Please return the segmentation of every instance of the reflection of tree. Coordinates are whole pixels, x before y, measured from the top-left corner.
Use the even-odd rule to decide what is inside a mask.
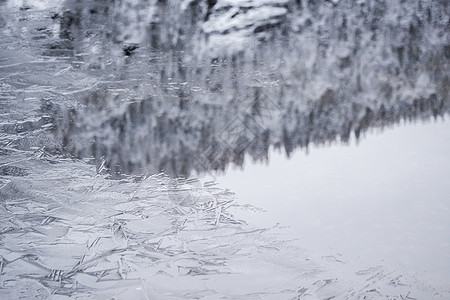
[[[62,143],[62,148],[78,156],[105,157],[110,167],[127,172],[158,171],[163,170],[170,174],[187,175],[194,170],[201,172],[211,169],[224,169],[230,162],[241,166],[247,153],[255,160],[266,160],[269,146],[283,147],[288,155],[296,149],[337,140],[347,142],[353,133],[357,138],[369,128],[388,126],[403,120],[428,119],[448,113],[448,46],[436,37],[448,31],[448,16],[442,13],[448,8],[444,2],[412,1],[387,1],[377,0],[354,6],[350,1],[341,1],[336,6],[315,1],[282,1],[274,6],[286,14],[269,16],[265,27],[260,19],[250,19],[252,6],[235,8],[237,16],[246,17],[247,26],[233,27],[224,32],[207,31],[203,25],[207,22],[211,26],[233,7],[216,8],[214,0],[204,4],[193,0],[185,9],[171,1],[142,1],[131,7],[127,1],[117,1],[112,5],[95,7],[100,1],[85,1],[91,5],[73,7],[61,17],[60,41],[69,40],[73,45],[74,52],[92,50],[86,58],[87,72],[96,64],[102,71],[96,90],[79,95],[83,108],[68,110],[56,105],[44,108],[53,113],[56,124],[55,134]],[[123,47],[131,43],[140,44],[124,58]],[[152,8],[151,16],[140,16],[142,7]],[[244,36],[231,47],[223,41]],[[99,44],[111,48],[100,51],[92,45]],[[104,74],[114,74],[114,79],[103,80]],[[68,22],[67,15],[77,20]],[[103,22],[112,27],[100,27]],[[241,42],[246,48],[236,47]]]

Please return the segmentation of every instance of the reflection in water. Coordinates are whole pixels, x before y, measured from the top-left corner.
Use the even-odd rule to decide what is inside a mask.
[[[337,1],[322,3],[315,1],[263,1],[257,5],[249,1],[155,1],[67,1],[53,12],[48,21],[54,27],[45,27],[35,35],[41,36],[50,28],[56,28],[55,36],[36,39],[42,50],[40,55],[56,57],[70,63],[68,74],[82,74],[87,78],[64,93],[47,94],[43,97],[41,109],[54,122],[53,132],[59,142],[54,148],[81,157],[94,157],[103,161],[115,172],[157,172],[162,170],[171,175],[188,175],[195,171],[223,170],[231,163],[242,165],[246,153],[256,160],[266,160],[270,146],[284,149],[289,156],[296,148],[307,148],[311,144],[324,144],[334,141],[347,142],[353,133],[357,138],[369,128],[389,126],[403,120],[430,119],[449,113],[448,89],[449,85],[448,4],[444,1],[359,1],[356,6],[353,1]],[[77,105],[69,107],[65,104],[75,98]]]

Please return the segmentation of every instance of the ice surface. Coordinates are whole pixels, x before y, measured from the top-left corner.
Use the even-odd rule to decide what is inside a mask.
[[[339,140],[346,143],[352,133],[358,137],[370,128],[391,126],[403,119],[412,120],[437,118],[448,114],[448,49],[444,36],[448,30],[448,5],[438,1],[359,1],[355,7],[352,1],[197,1],[22,1],[2,0],[0,10],[0,298],[184,299],[244,298],[249,299],[369,299],[448,298],[449,291],[425,285],[405,274],[371,265],[359,265],[333,253],[323,257],[310,256],[283,238],[283,228],[252,228],[229,212],[237,206],[233,194],[210,183],[197,182],[188,175],[226,169],[229,164],[242,165],[247,154],[254,160],[267,160],[269,147],[284,148],[288,156],[297,148]],[[176,179],[179,174],[191,179]]]
[[[56,162],[28,153],[13,156],[17,160],[27,158],[17,165],[29,170],[27,176],[5,176],[7,181],[0,190],[2,201],[0,216],[2,220],[0,257],[1,261],[0,294],[8,299],[39,297],[47,298],[53,295],[101,299],[113,297],[124,299],[131,296],[139,298],[201,299],[238,298],[289,299],[295,297],[318,299],[333,297],[337,299],[381,299],[387,297],[428,296],[446,292],[425,289],[397,272],[386,273],[379,267],[363,269],[339,259],[305,257],[302,250],[277,237],[277,228],[253,229],[227,212],[227,207],[234,205],[232,193],[210,186],[199,187],[183,180],[175,180],[161,174],[141,178],[127,177],[120,180],[108,180],[105,175],[96,174],[95,167],[78,161],[60,159]]]

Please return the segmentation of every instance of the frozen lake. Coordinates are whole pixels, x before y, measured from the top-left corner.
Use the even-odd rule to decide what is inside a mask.
[[[375,265],[401,269],[445,286],[450,280],[450,122],[439,120],[434,122],[409,124],[387,129],[382,133],[371,133],[357,144],[353,141],[347,146],[334,144],[327,147],[311,148],[308,154],[298,151],[289,160],[280,151],[271,151],[268,165],[247,163],[242,170],[230,169],[215,178],[222,185],[236,192],[240,203],[246,203],[262,208],[265,212],[246,212],[244,219],[259,226],[272,226],[278,222],[289,227],[291,238],[298,238],[298,244],[308,251],[325,255],[340,253],[344,260],[357,260],[364,264]]]
[[[450,7],[446,1],[361,0],[305,1],[289,0],[163,0],[0,0],[0,298],[191,299],[447,299],[450,295],[450,243],[449,212],[450,148],[449,99],[450,49],[448,43]]]

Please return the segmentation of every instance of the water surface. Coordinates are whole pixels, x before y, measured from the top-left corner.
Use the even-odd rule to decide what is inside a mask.
[[[351,260],[393,268],[400,268],[445,286],[450,278],[450,222],[448,217],[450,212],[450,124],[447,119],[423,124],[404,124],[398,128],[386,130],[382,133],[372,133],[358,144],[353,142],[348,146],[336,145],[312,149],[308,154],[297,152],[289,159],[278,151],[270,151],[270,162],[267,166],[248,163],[243,170],[229,169],[226,173],[216,177],[217,181],[236,192],[241,203],[247,203],[265,210],[265,212],[249,212],[244,214],[246,220],[259,226],[272,226],[277,223],[291,228],[289,237],[298,239],[298,243],[313,253],[318,252],[322,254],[339,253],[343,255],[342,259]]]

